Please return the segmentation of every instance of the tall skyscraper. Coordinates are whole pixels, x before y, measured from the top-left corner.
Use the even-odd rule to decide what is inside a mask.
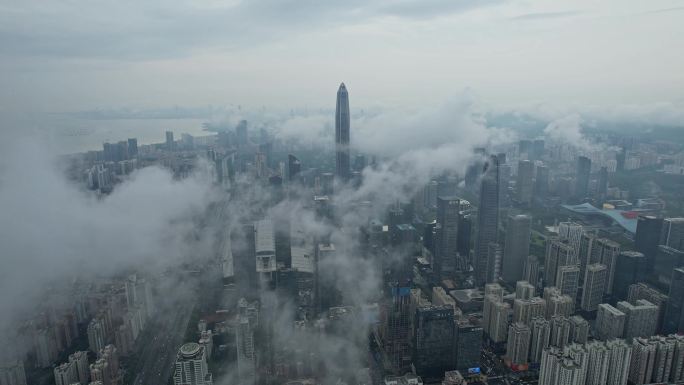
[[[672,275],[668,300],[663,322],[663,331],[666,333],[680,333],[684,332],[684,267],[674,269]]]
[[[456,338],[455,349],[456,369],[463,371],[480,367],[480,361],[482,341],[483,332],[483,328],[475,325],[466,320],[458,320],[456,323]]]
[[[598,193],[599,197],[603,198],[606,196],[608,184],[608,171],[607,167],[603,166],[604,167],[601,167],[599,171],[598,188]]]
[[[444,372],[455,368],[454,350],[455,335],[453,307],[447,306],[421,306],[416,309],[413,339],[413,363],[417,374],[423,377],[432,377],[441,376]]]
[[[663,225],[663,219],[654,216],[640,215],[637,221],[637,225],[635,237],[635,249],[645,255],[647,262],[648,273],[653,271],[653,264],[658,250],[658,246],[660,243],[660,238]]]
[[[592,263],[598,262],[606,266],[607,270],[607,276],[606,293],[611,295],[612,291],[617,257],[620,253],[620,245],[612,240],[605,238],[600,238],[593,241],[590,259]]]
[[[567,295],[575,301],[577,297],[578,288],[579,284],[579,265],[567,265],[565,266],[561,266],[559,267],[556,279],[556,285],[563,295]]]
[[[572,333],[573,329],[573,325],[569,318],[564,316],[557,315],[550,318],[551,332],[550,345],[557,347],[562,348],[571,342]]]
[[[437,237],[438,243],[435,270],[440,276],[447,276],[451,277],[458,268],[464,268],[467,261],[459,261],[458,246],[458,231],[460,207],[460,199],[456,197],[445,197],[439,196],[437,199],[437,206],[436,217],[438,225],[438,232]]]
[[[678,250],[684,251],[684,218],[665,218],[663,221],[663,226],[661,232],[660,244],[668,246]]]
[[[628,297],[627,301],[633,304],[637,304],[636,300],[644,299],[658,307],[658,314],[657,329],[659,333],[662,329],[663,321],[668,300],[668,296],[653,288],[644,283],[638,283],[636,284],[630,285],[628,292]]]
[[[506,359],[509,360],[512,365],[523,365],[528,363],[529,347],[531,336],[531,332],[530,327],[522,323],[518,322],[512,324],[509,328],[506,352]]]
[[[613,297],[619,300],[625,300],[628,296],[629,286],[635,283],[644,281],[646,277],[647,267],[647,261],[643,253],[634,251],[622,251],[617,258],[613,283]]]
[[[237,352],[237,376],[240,384],[252,385],[256,385],[256,352],[254,338],[254,329],[256,326],[257,312],[256,307],[251,307],[243,297],[238,301],[238,314],[236,318],[237,323],[235,332]],[[195,357],[199,360],[199,370],[196,372],[202,372],[202,366],[201,357]],[[179,375],[177,362],[177,369],[174,379]],[[204,349],[198,344],[194,344],[201,349]],[[182,382],[175,385],[185,384]]]
[[[507,335],[508,320],[511,313],[511,309],[509,304],[505,302],[496,302],[495,301],[490,324],[489,337],[493,342],[498,343],[506,341]]]
[[[350,174],[350,118],[349,99],[348,92],[344,83],[341,83],[337,92],[336,110],[335,117],[336,171],[335,175],[343,182],[348,181]]]
[[[588,194],[589,181],[590,177],[591,167],[591,160],[584,156],[578,156],[577,163],[574,195],[577,200],[581,200],[585,198]]]
[[[523,270],[523,275],[522,279],[528,282],[536,287],[538,285],[539,275],[539,261],[537,257],[533,255],[531,255],[526,258]]]
[[[504,281],[511,283],[519,281],[523,279],[523,270],[526,258],[529,256],[530,244],[530,238],[531,218],[526,215],[516,215],[508,218],[502,268],[502,277]]]
[[[572,249],[567,243],[558,239],[551,239],[547,241],[546,254],[544,268],[544,282],[545,286],[555,286],[556,284],[557,274],[560,267],[574,264]]]
[[[665,245],[658,245],[657,252],[653,267],[656,281],[658,286],[666,290],[672,285],[673,269],[674,269],[684,266],[684,250],[682,251],[676,249]]]
[[[186,343],[180,347],[176,358],[174,376],[173,374],[174,385],[210,385],[213,383],[212,376],[208,369],[206,358],[206,352],[203,346],[196,343]],[[242,381],[239,383],[249,384],[251,383]]]
[[[580,345],[574,344],[562,349],[555,347],[551,347],[543,349],[539,375],[539,385],[584,385],[586,380],[588,361],[588,354],[585,349]]]
[[[540,362],[543,350],[549,346],[551,335],[551,325],[549,321],[542,317],[537,317],[532,319],[530,327],[531,331],[531,341],[530,346],[529,361],[535,363]]]
[[[172,131],[166,131],[165,136],[165,143],[167,151],[171,151],[175,150],[175,146],[174,135]]]
[[[572,331],[571,336],[572,342],[580,344],[584,344],[587,342],[589,334],[589,325],[588,321],[579,315],[574,315],[569,318],[572,325]]]
[[[295,156],[289,153],[288,158],[288,181],[290,182],[294,181],[297,176],[300,173],[301,169],[301,163],[299,159]]]
[[[605,285],[607,281],[607,269],[605,265],[599,264],[591,264],[587,266],[585,276],[581,304],[582,310],[589,312],[597,310],[599,304],[602,303],[603,297],[605,290]]]
[[[631,353],[631,347],[623,340],[616,339],[607,342],[597,341],[592,341],[585,346],[588,352],[588,363],[586,385],[602,385],[606,384],[615,385],[626,385],[628,381]]]
[[[532,200],[534,185],[534,162],[527,160],[521,160],[518,164],[518,172],[516,184],[516,197],[519,204],[525,206],[529,206]]]
[[[474,263],[475,277],[477,285],[484,285],[487,281],[488,274],[495,266],[489,266],[488,253],[488,247],[489,243],[497,243],[498,237],[499,197],[499,169],[498,158],[491,155],[488,161],[484,166],[481,182],[478,210],[478,230]]]
[[[543,165],[537,165],[536,172],[535,184],[535,188],[534,195],[537,200],[542,200],[546,198],[548,194],[549,186],[549,170],[547,166]]]
[[[128,141],[128,155],[131,157],[136,157],[138,154],[138,147],[137,138],[128,138],[127,143]]]

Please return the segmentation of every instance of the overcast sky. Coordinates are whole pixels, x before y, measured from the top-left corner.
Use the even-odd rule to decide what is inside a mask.
[[[684,93],[684,1],[669,0],[565,0],[543,1],[505,0],[345,0],[147,0],[0,0],[0,113],[73,111],[96,108],[218,105],[239,104],[250,106],[334,106],[335,90],[341,80],[349,86],[353,108],[377,105],[423,105],[439,102],[469,87],[487,102],[505,105],[521,103],[594,104],[609,105],[683,101]]]

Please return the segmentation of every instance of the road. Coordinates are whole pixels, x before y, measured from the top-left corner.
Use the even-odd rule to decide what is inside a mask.
[[[172,313],[166,313],[170,315],[164,318],[158,325],[149,325],[156,328],[150,337],[150,341],[143,346],[139,358],[140,364],[140,369],[133,383],[135,385],[163,385],[167,384],[169,377],[173,374],[175,357],[179,347],[185,342],[183,340],[193,308],[192,304],[186,303],[181,305]]]

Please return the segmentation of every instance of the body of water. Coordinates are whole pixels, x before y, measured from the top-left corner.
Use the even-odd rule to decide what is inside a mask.
[[[181,134],[185,133],[195,136],[205,136],[213,133],[204,130],[202,124],[207,120],[199,119],[84,119],[66,117],[60,117],[51,120],[44,125],[42,132],[48,136],[51,144],[60,153],[74,153],[92,150],[101,150],[104,142],[116,142],[136,137],[139,145],[165,142],[165,131],[173,131],[175,140],[180,140]]]

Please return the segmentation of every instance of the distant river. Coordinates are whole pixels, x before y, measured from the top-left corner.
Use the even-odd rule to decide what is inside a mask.
[[[181,134],[185,133],[195,136],[205,136],[211,133],[203,129],[202,124],[207,120],[199,119],[86,119],[67,117],[57,117],[45,125],[50,128],[42,131],[48,134],[51,144],[55,146],[59,153],[70,153],[83,152],[91,150],[101,150],[103,142],[115,142],[125,140],[129,138],[137,138],[139,144],[161,143],[165,141],[165,131],[173,131],[175,140],[181,139]]]

